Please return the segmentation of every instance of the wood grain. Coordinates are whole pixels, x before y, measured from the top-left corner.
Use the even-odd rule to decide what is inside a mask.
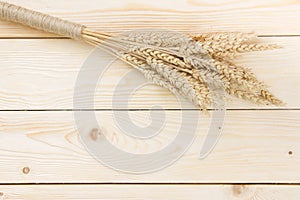
[[[90,73],[91,77],[96,73],[104,69],[113,58],[104,53],[96,57],[90,56],[93,48],[82,43],[70,40],[4,40],[0,40],[0,64],[1,68],[0,79],[0,110],[63,109],[73,109],[73,98],[75,85],[80,69],[83,69],[81,73]],[[300,69],[299,65],[300,61],[300,37],[277,37],[275,38],[261,38],[265,42],[273,42],[281,45],[285,48],[271,51],[259,52],[247,54],[237,61],[242,65],[252,68],[258,78],[270,86],[270,90],[287,104],[284,108],[295,109],[300,108],[299,99],[300,84],[299,83]],[[165,108],[182,108],[176,98],[168,91],[157,86],[150,84],[144,86],[140,88],[131,95],[128,91],[129,88],[136,88],[136,76],[142,77],[139,73],[130,76],[122,83],[120,82],[125,75],[131,72],[131,67],[119,61],[110,65],[98,82],[95,92],[95,105],[90,109],[110,109],[115,107],[112,104],[113,94],[122,104],[121,108],[147,109],[155,105],[159,105]],[[236,99],[234,99],[228,102],[227,108],[235,109],[248,108],[264,108]],[[79,101],[84,105],[87,101],[86,88],[92,84],[91,78],[87,78],[80,86],[83,91],[79,96]],[[95,62],[97,64],[88,71],[82,66],[89,66],[88,62],[91,63]],[[188,103],[187,108],[196,108]],[[128,107],[124,104],[129,100]],[[118,91],[115,86],[119,86]]]
[[[300,196],[300,138],[299,134],[300,126],[299,82],[300,70],[300,4],[298,0],[267,0],[263,1],[251,0],[163,0],[117,0],[113,1],[93,0],[52,1],[46,0],[5,0],[12,3],[85,25],[95,30],[114,34],[137,29],[167,29],[190,34],[217,31],[234,31],[257,32],[265,42],[273,42],[282,45],[283,49],[248,54],[238,60],[240,64],[252,68],[259,78],[271,86],[270,90],[288,105],[278,108],[257,106],[235,99],[230,100],[228,104],[222,134],[211,154],[204,159],[199,159],[199,154],[208,131],[212,116],[200,112],[184,100],[184,108],[176,98],[166,90],[148,83],[135,91],[133,95],[128,95],[128,88],[133,88],[141,75],[133,75],[120,84],[121,79],[131,72],[131,68],[120,61],[113,62],[96,84],[94,109],[100,126],[100,132],[88,123],[82,124],[90,140],[99,141],[99,133],[103,134],[114,146],[124,151],[137,154],[153,153],[171,143],[184,122],[191,128],[193,120],[199,119],[196,129],[194,142],[184,155],[173,165],[153,173],[131,174],[114,170],[95,160],[88,152],[80,138],[74,117],[73,95],[78,74],[88,61],[93,61],[90,56],[93,48],[81,42],[69,40],[64,37],[38,31],[10,22],[0,21],[0,200],[27,199],[202,199],[293,199],[298,200]],[[150,139],[138,140],[125,135],[124,127],[117,124],[116,115],[129,127],[128,118],[135,126],[146,127],[152,122],[150,112],[144,110],[155,106],[167,109],[164,117],[153,118],[154,122],[164,122],[162,127],[155,126],[150,129],[160,129],[159,135]],[[111,57],[103,54],[95,67],[81,73],[91,73],[91,77],[106,66]],[[88,101],[86,90],[92,83],[89,78],[81,84],[83,91],[78,98],[84,109]],[[115,160],[123,166],[130,164],[119,157],[111,156],[111,160]],[[161,159],[172,156],[181,149],[178,148]],[[119,100],[116,105],[112,105],[113,99]],[[163,111],[159,109],[151,112],[155,114]],[[121,113],[129,113],[126,118]],[[132,165],[140,166],[140,162]],[[187,112],[187,117],[181,117]],[[195,118],[193,114],[200,114]],[[188,132],[185,138],[192,133]]]
[[[300,111],[294,110],[278,110],[236,111],[227,111],[221,137],[215,148],[208,157],[199,161],[199,153],[208,130],[211,118],[205,114],[199,117],[195,141],[185,155],[170,167],[148,174],[129,174],[116,171],[96,161],[86,150],[79,139],[72,112],[62,111],[42,111],[20,112],[14,111],[0,112],[0,163],[1,183],[113,183],[300,183],[300,155],[299,137],[300,123]],[[95,113],[100,124],[101,132],[113,145],[124,151],[143,154],[157,151],[163,148],[174,139],[183,121],[188,124],[192,124],[193,113],[199,111],[187,111],[188,117],[182,118],[182,111],[166,111],[166,120],[161,132],[155,138],[144,140],[137,140],[125,135],[116,123],[114,114],[118,114],[111,111],[100,111]],[[132,121],[139,126],[146,126],[150,123],[149,112],[143,111],[128,111]],[[86,130],[92,132],[93,128],[86,124]],[[113,155],[111,159],[119,159]],[[122,165],[129,165],[125,161]],[[155,120],[163,120],[159,118]]]
[[[49,2],[48,0],[8,0],[6,1],[12,3],[69,20],[80,23],[99,31],[110,32],[118,32],[136,29],[154,29],[152,28],[169,29],[188,33],[195,32],[224,31],[254,31],[263,35],[300,35],[300,27],[298,26],[300,22],[300,3],[296,0],[271,0],[263,1],[251,0],[247,1],[227,0],[210,1],[206,0],[190,0],[186,1],[180,0],[167,0],[163,1],[157,0],[150,1],[144,0],[120,0],[102,3],[104,1],[96,0],[89,0],[83,1],[79,0],[65,1],[57,4]],[[7,22],[0,21],[0,37],[53,37],[54,35],[45,34],[37,31]]]
[[[276,199],[281,200],[285,199],[294,200],[298,200],[300,196],[300,190],[299,186],[263,185],[107,185],[102,185],[38,185],[12,186],[2,185],[0,188],[0,198],[7,200],[15,200],[19,199],[28,200],[44,199],[46,200],[59,199],[63,200],[72,199],[99,199],[97,200],[103,199],[107,200],[110,199],[130,200],[137,199],[172,199],[176,200],[187,199],[191,200],[195,199],[203,198],[211,200],[219,200],[223,199],[230,200],[255,199],[273,200]]]

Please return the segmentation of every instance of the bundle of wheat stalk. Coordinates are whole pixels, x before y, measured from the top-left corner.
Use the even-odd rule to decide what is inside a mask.
[[[211,106],[221,106],[219,103],[225,98],[225,94],[216,91],[225,91],[227,95],[238,97],[257,104],[270,105],[283,105],[281,101],[268,91],[267,87],[255,77],[251,70],[235,64],[234,59],[239,55],[246,52],[276,49],[279,46],[272,44],[260,44],[255,34],[251,33],[228,32],[222,33],[207,33],[194,36],[185,36],[181,34],[165,31],[135,31],[115,36],[94,31],[84,26],[10,4],[0,2],[0,18],[19,23],[38,29],[82,40],[90,44],[103,48],[129,64],[138,70],[148,79],[154,83],[170,90],[172,93],[180,95],[188,99],[201,109],[206,109]]]

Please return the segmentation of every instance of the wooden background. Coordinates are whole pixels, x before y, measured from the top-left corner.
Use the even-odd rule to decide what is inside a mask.
[[[94,48],[84,43],[45,33],[7,22],[0,21],[0,163],[0,199],[151,199],[300,199],[300,98],[300,66],[300,0],[294,0],[162,0],[114,0],[110,1],[94,0],[51,1],[47,0],[6,0],[9,2],[83,24],[96,30],[114,33],[141,28],[165,28],[186,33],[194,33],[216,31],[256,31],[264,41],[278,43],[285,48],[272,51],[251,53],[241,58],[238,62],[253,69],[259,78],[271,86],[271,91],[288,104],[284,107],[260,107],[237,100],[229,102],[222,136],[213,152],[204,160],[198,160],[200,148],[207,131],[210,119],[207,115],[202,117],[195,141],[186,154],[172,166],[151,174],[137,175],[118,172],[104,166],[89,155],[79,140],[73,116],[73,95],[76,78],[81,66]],[[128,109],[133,121],[148,121],[148,109],[156,103],[167,109],[167,125],[164,133],[171,137],[176,129],[181,110],[177,100],[169,92],[154,85],[147,85],[131,98]],[[95,96],[95,114],[104,120],[108,131],[118,131],[113,119],[112,94],[119,79],[131,68],[117,61],[107,72],[99,84]],[[127,140],[119,130],[114,143],[119,147],[130,151],[147,152],[157,148],[157,144],[164,145],[164,138],[159,138],[153,148],[150,143]],[[200,112],[192,106],[188,112]]]

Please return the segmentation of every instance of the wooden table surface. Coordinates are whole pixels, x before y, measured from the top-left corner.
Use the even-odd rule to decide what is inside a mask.
[[[258,77],[270,86],[270,90],[287,104],[282,107],[262,107],[235,99],[228,103],[223,131],[221,137],[216,146],[208,157],[202,160],[198,159],[200,148],[206,135],[211,117],[201,113],[201,121],[194,142],[187,152],[173,165],[153,173],[137,174],[122,173],[105,166],[93,158],[84,147],[78,135],[73,114],[73,98],[76,79],[83,64],[93,50],[89,45],[60,36],[44,33],[8,22],[0,21],[0,185],[0,199],[158,199],[300,199],[300,118],[300,0],[246,0],[114,0],[110,1],[94,0],[51,1],[47,0],[6,0],[9,2],[83,24],[96,30],[112,33],[138,29],[164,28],[189,34],[218,31],[236,31],[257,32],[263,41],[277,43],[285,48],[271,51],[250,53],[240,58],[237,62],[252,69]],[[175,97],[166,90],[150,84],[142,88],[131,97],[128,107],[122,108],[137,123],[149,122],[149,109],[157,104],[164,108],[166,116],[165,136],[149,141],[136,141],[124,136],[114,122],[112,99],[116,84],[132,68],[121,62],[115,62],[98,83],[95,93],[95,114],[105,122],[105,129],[114,134],[110,139],[118,148],[135,153],[147,153],[163,147],[175,134],[182,109]],[[196,108],[190,105],[188,112],[199,112]],[[120,99],[126,102],[126,97],[120,94]]]

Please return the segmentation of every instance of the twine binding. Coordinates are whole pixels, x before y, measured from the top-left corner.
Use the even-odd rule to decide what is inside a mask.
[[[29,26],[36,29],[61,35],[73,38],[74,39],[81,39],[82,37],[81,33],[85,26],[71,22],[55,17],[45,14],[31,10],[18,6],[4,2],[0,2],[0,18],[5,20],[14,22]]]

